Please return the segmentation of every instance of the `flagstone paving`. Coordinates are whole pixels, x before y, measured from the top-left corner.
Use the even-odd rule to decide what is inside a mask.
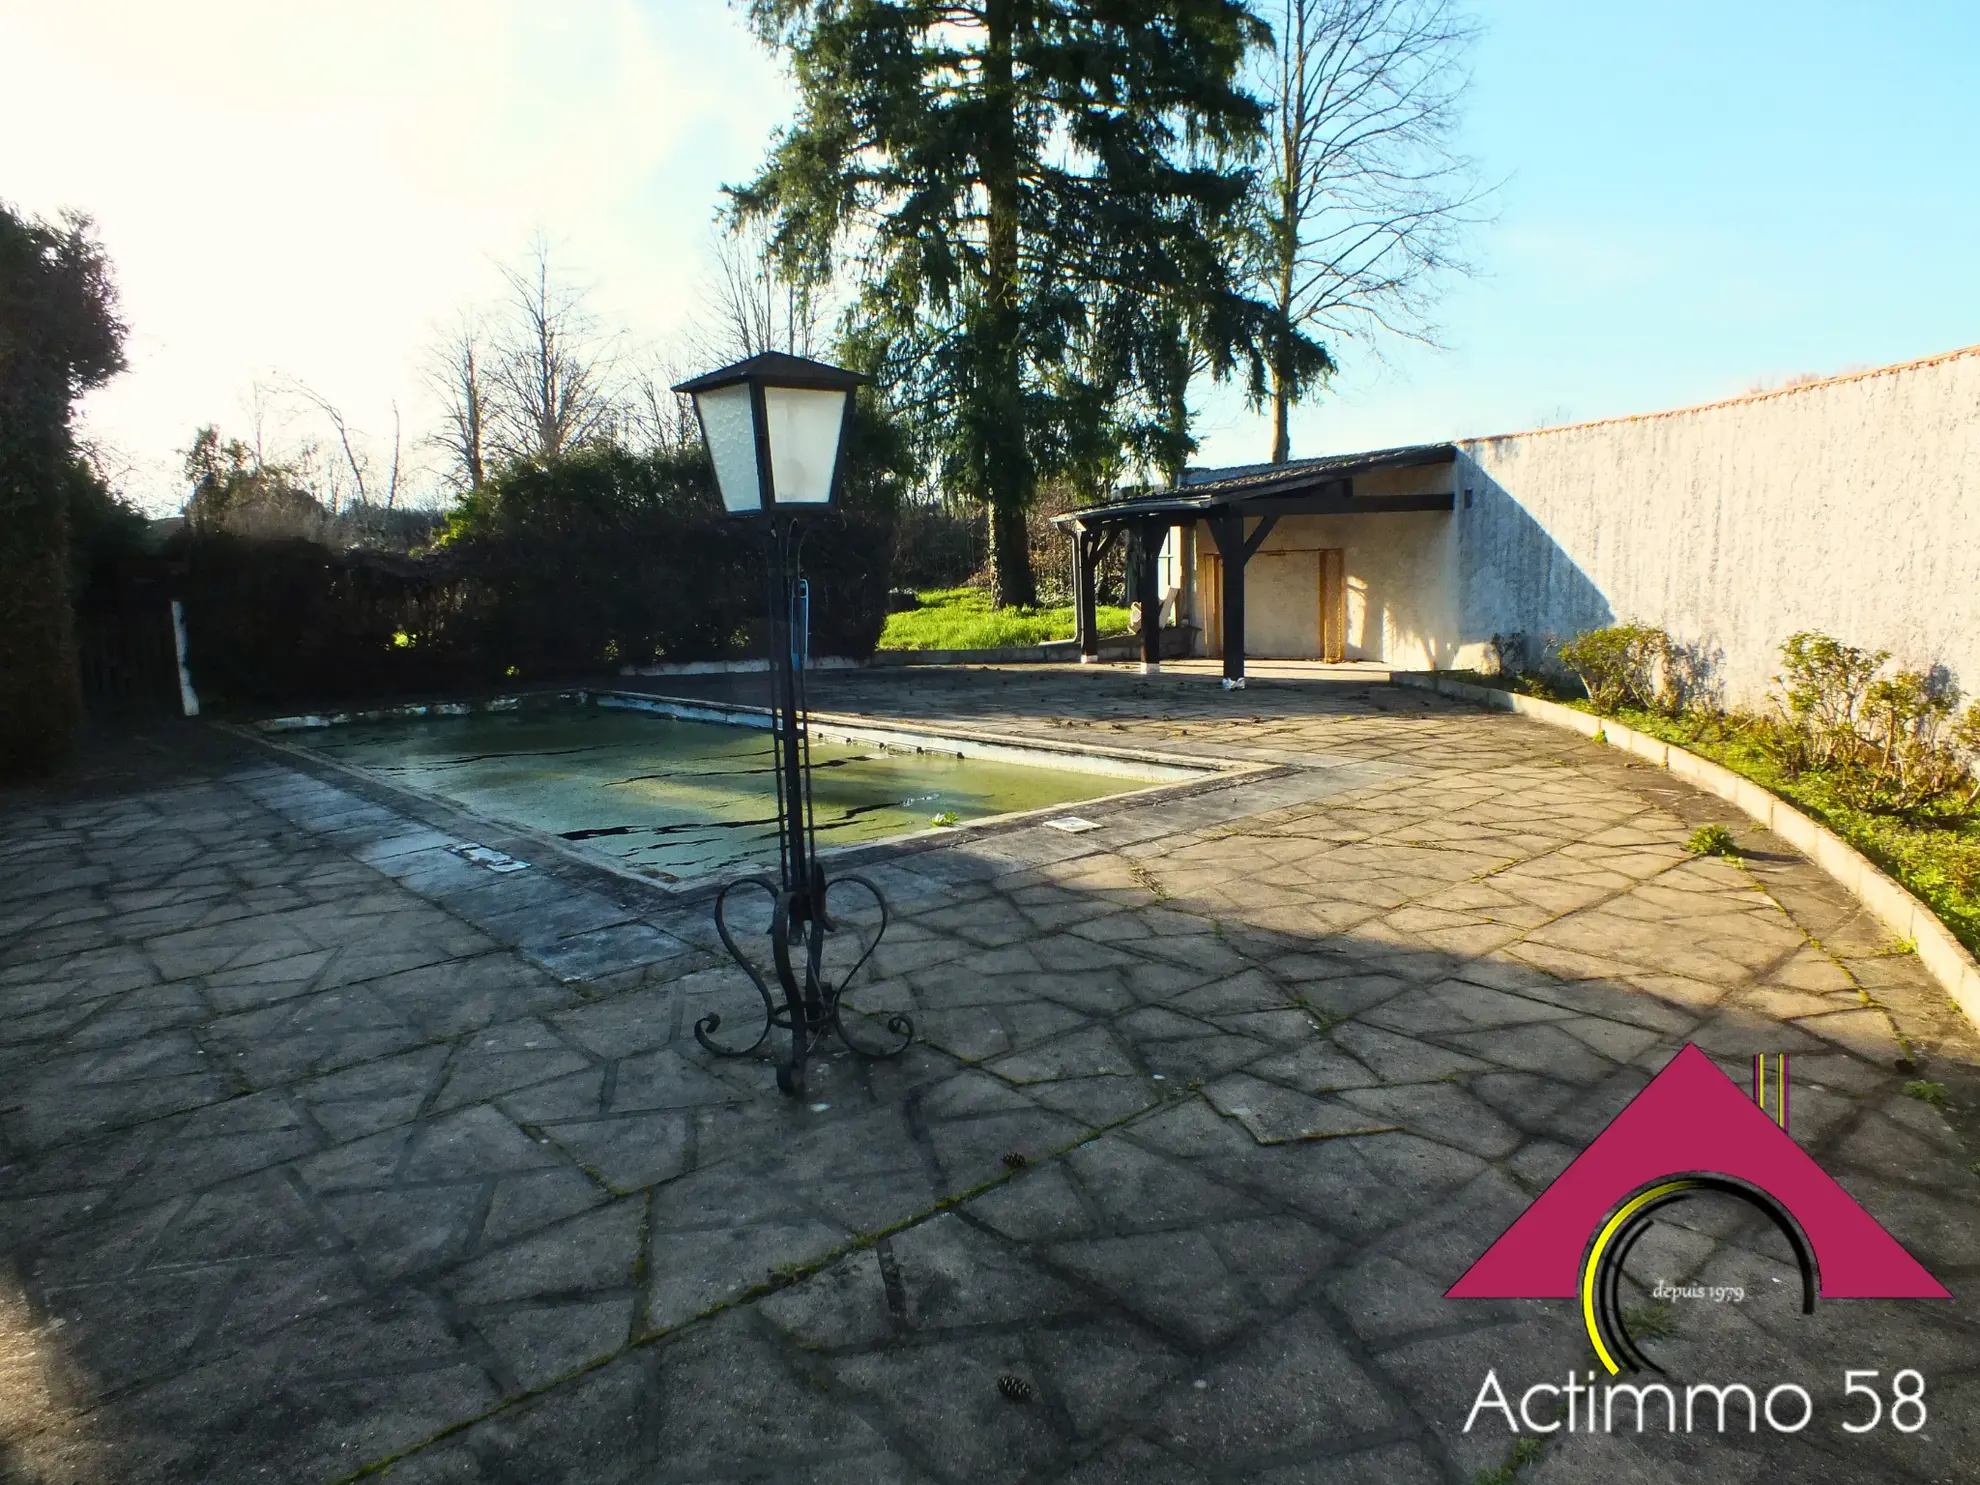
[[[1081,809],[1100,829],[987,828],[862,858],[896,914],[856,994],[863,1010],[912,1014],[919,1041],[893,1063],[827,1056],[801,1102],[777,1094],[766,1063],[711,1059],[691,1029],[713,1011],[723,1038],[747,1025],[752,994],[719,951],[705,899],[637,888],[489,826],[202,728],[131,743],[56,790],[0,797],[0,1469],[6,1481],[669,1481],[1458,1482],[1517,1463],[1519,1480],[1967,1480],[1980,1438],[1979,1042],[1906,951],[1793,851],[1667,775],[1579,738],[1386,685],[1268,684],[1231,696],[1207,681],[1088,668],[821,675],[816,708],[1264,764],[1252,777]],[[1954,1292],[1953,1302],[1792,1303],[1792,1268],[1771,1234],[1707,1203],[1668,1209],[1631,1276],[1743,1288],[1748,1303],[1640,1308],[1643,1343],[1682,1379],[1807,1386],[1817,1413],[1804,1432],[1556,1434],[1525,1460],[1497,1411],[1464,1428],[1488,1369],[1512,1393],[1595,1365],[1573,1301],[1450,1302],[1442,1293],[1686,1040],[1743,1082],[1753,1052],[1793,1053],[1793,1135]],[[1921,1372],[1926,1426],[1845,1433],[1844,1369]],[[1683,841],[1708,820],[1733,827],[1745,859],[1693,858]],[[504,876],[444,849],[466,837],[532,863]],[[1919,1081],[1946,1089],[1944,1109],[1903,1091]]]

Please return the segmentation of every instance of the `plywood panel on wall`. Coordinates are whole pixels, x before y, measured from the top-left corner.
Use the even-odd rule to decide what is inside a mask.
[[[1246,565],[1246,655],[1267,658],[1319,658],[1322,654],[1321,612],[1323,591],[1321,554],[1315,551],[1257,552]]]
[[[1196,583],[1203,633],[1204,655],[1221,656],[1223,639],[1223,609],[1222,562],[1217,552],[1206,543],[1197,543]]]

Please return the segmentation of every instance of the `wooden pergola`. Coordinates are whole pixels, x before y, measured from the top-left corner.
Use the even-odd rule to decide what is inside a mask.
[[[1227,687],[1242,688],[1245,676],[1245,566],[1284,516],[1453,511],[1454,493],[1356,495],[1355,478],[1381,471],[1452,464],[1458,452],[1454,444],[1432,444],[1186,476],[1181,486],[1084,509],[1053,518],[1075,538],[1077,635],[1083,660],[1098,659],[1095,573],[1116,542],[1127,540],[1132,591],[1141,611],[1141,654],[1144,667],[1158,667],[1162,656],[1158,559],[1170,528],[1206,522],[1218,548],[1223,574],[1222,616],[1224,681]]]

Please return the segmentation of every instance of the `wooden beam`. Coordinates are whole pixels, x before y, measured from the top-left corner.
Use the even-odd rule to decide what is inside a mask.
[[[1094,551],[1102,545],[1093,533],[1082,530],[1075,535],[1076,629],[1082,662],[1096,661],[1098,657],[1097,638],[1096,577],[1098,561]]]
[[[1453,494],[1447,492],[1435,494],[1345,497],[1330,495],[1297,495],[1265,497],[1234,503],[1229,507],[1233,512],[1247,516],[1320,515],[1370,513],[1449,511],[1455,508]]]
[[[1242,550],[1242,559],[1245,563],[1253,556],[1275,527],[1279,518],[1276,514],[1267,514],[1259,521],[1259,525],[1245,541]],[[1244,517],[1241,512],[1238,518],[1241,524]]]
[[[1245,673],[1245,570],[1250,553],[1244,539],[1242,518],[1235,516],[1220,516],[1208,522],[1219,550],[1222,581],[1221,609],[1223,684],[1226,689],[1243,689]]]
[[[1100,537],[1093,556],[1093,567],[1097,571],[1127,528],[1120,524],[1113,524],[1108,527]]]

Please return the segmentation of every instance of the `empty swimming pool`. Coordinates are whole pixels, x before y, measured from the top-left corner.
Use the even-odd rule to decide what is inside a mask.
[[[776,788],[768,730],[624,709],[565,701],[460,715],[354,721],[287,729],[291,742],[409,789],[436,796],[486,818],[558,837],[572,847],[658,881],[674,882],[741,865],[773,865],[776,859]],[[1120,794],[1180,774],[1157,766],[1095,772],[1040,752],[1041,765],[845,739],[815,728],[812,749],[814,803],[820,848],[865,843],[926,828]]]

